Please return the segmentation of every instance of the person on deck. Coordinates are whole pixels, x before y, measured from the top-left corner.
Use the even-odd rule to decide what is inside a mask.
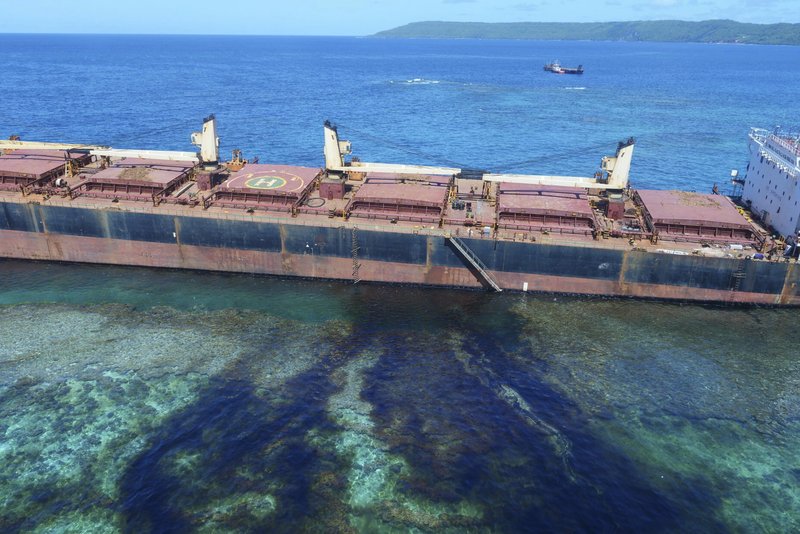
[[[794,235],[789,235],[786,239],[784,252],[783,254],[784,258],[791,258],[794,256],[795,250],[797,247]]]
[[[792,252],[792,257],[797,261],[800,256],[800,232],[798,232],[798,234],[796,238],[795,239],[795,246],[793,251]]]

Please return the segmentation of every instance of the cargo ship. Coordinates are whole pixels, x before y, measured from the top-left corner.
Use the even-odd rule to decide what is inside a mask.
[[[750,134],[751,164],[742,200],[753,208],[749,212],[724,195],[688,192],[633,189],[628,184],[635,140],[620,141],[613,156],[602,157],[598,170],[587,177],[501,174],[467,169],[365,162],[353,157],[350,142],[340,140],[337,126],[324,123],[324,165],[318,168],[248,161],[237,150],[229,161],[220,161],[216,119],[211,115],[191,138],[198,150],[185,152],[119,149],[104,146],[7,140],[0,143],[0,257],[39,260],[202,270],[460,288],[784,306],[799,305],[797,260],[783,256],[783,243],[770,234],[768,205],[783,194],[774,187],[797,187],[799,145],[788,136],[756,130]],[[792,190],[779,219],[795,214],[781,229],[797,233],[800,191]]]

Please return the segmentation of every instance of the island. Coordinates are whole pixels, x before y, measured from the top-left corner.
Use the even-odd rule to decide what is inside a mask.
[[[800,23],[755,24],[738,22],[730,20],[683,21],[677,20],[577,23],[520,22],[510,23],[447,22],[439,21],[416,22],[374,34],[374,37],[391,38],[449,38],[558,40],[634,41],[762,44],[779,45],[800,45]]]

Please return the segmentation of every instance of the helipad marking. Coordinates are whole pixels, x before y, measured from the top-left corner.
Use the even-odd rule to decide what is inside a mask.
[[[260,177],[252,178],[246,181],[245,185],[250,188],[261,189],[278,189],[286,185],[287,182],[284,178],[276,176],[262,176]]]

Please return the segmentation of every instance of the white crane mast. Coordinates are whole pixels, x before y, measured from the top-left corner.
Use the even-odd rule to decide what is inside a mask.
[[[539,175],[501,174],[483,173],[483,180],[489,182],[506,182],[541,185],[579,187],[600,190],[612,190],[625,189],[628,185],[630,166],[634,148],[633,138],[620,144],[614,157],[603,157],[600,168],[605,172],[592,178],[582,177]],[[326,170],[336,172],[358,172],[362,173],[377,172],[404,174],[455,175],[462,173],[465,169],[446,167],[424,166],[354,161],[346,164],[343,156],[351,154],[351,145],[349,141],[340,141],[336,127],[326,120],[324,127],[324,149]]]
[[[202,131],[193,133],[191,137],[192,143],[200,148],[199,153],[193,152],[149,150],[127,149],[117,149],[106,146],[77,144],[11,140],[0,140],[0,150],[56,150],[71,151],[103,157],[149,159],[188,162],[196,164],[215,165],[219,162],[219,139],[216,134],[216,118],[212,115],[204,119]]]

